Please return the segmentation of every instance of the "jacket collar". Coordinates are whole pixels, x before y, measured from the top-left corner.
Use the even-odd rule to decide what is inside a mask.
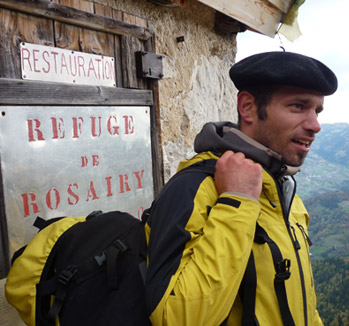
[[[204,125],[203,129],[201,131],[196,137],[194,143],[194,148],[197,153],[208,151],[212,151],[218,153],[222,153],[227,150],[231,150],[237,152],[241,152],[245,154],[245,156],[259,163],[270,173],[275,177],[278,178],[288,175],[292,175],[300,171],[300,167],[292,167],[285,164],[285,160],[279,153],[275,152],[254,140],[239,130],[236,124],[229,122],[220,122],[212,123],[212,122]]]

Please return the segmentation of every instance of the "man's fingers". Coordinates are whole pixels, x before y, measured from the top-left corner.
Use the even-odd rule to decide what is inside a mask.
[[[235,153],[232,151],[226,151],[217,162],[215,177],[215,182],[218,193],[220,194],[224,192],[239,192],[253,197],[258,199],[262,188],[262,169],[261,165],[245,157],[243,153],[239,152]]]

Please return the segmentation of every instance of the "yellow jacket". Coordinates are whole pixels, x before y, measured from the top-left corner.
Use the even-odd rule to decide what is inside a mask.
[[[314,285],[309,256],[309,246],[306,234],[310,217],[298,195],[294,196],[289,216],[284,216],[276,182],[272,176],[264,170],[263,175],[263,190],[258,202],[242,195],[225,193],[218,197],[213,178],[202,173],[183,174],[165,187],[153,209],[146,227],[149,246],[149,265],[146,284],[148,307],[152,325],[190,325],[219,326],[229,316],[227,325],[241,325],[242,305],[238,292],[252,248],[255,262],[257,281],[255,314],[260,326],[274,326],[283,325],[274,286],[275,271],[271,252],[267,244],[259,244],[254,241],[256,222],[265,230],[281,251],[283,257],[291,261],[290,271],[292,275],[285,282],[288,304],[296,326],[314,326],[322,324],[317,312]],[[210,152],[196,155],[193,159],[180,164],[179,170],[199,161],[219,158]],[[222,197],[231,199],[233,204],[217,203]],[[299,244],[300,249],[295,249],[295,243]]]

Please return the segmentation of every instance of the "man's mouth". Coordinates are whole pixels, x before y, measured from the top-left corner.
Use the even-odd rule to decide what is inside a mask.
[[[310,140],[308,140],[296,138],[297,139],[293,139],[292,141],[297,144],[298,144],[306,149],[309,149],[311,145],[312,141]]]

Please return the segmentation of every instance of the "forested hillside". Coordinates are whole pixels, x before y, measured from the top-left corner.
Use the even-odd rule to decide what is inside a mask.
[[[318,309],[325,326],[349,326],[349,278],[348,273],[349,249],[348,245],[349,233],[349,124],[324,124],[311,149],[310,153],[302,167],[302,172],[296,175],[297,185],[297,193],[302,197],[311,217],[310,221],[309,232],[313,245],[310,249],[318,302]]]
[[[311,248],[311,253],[314,258],[341,257],[349,257],[349,246],[348,242],[349,236],[349,190],[339,190],[337,191],[330,192],[305,200],[305,204],[311,217],[309,230],[309,234],[313,244]]]
[[[297,192],[303,200],[311,216],[309,231],[313,244],[311,251],[313,258],[340,257],[349,257],[348,248],[349,226],[349,124],[343,123],[336,124],[326,124],[322,125],[322,131],[316,136],[316,140],[313,144],[301,172],[296,175],[297,185]]]
[[[328,258],[330,259],[313,260],[313,267],[318,304],[317,307],[325,326],[345,326],[349,325],[349,276],[348,269],[349,265],[348,260],[341,258]]]

